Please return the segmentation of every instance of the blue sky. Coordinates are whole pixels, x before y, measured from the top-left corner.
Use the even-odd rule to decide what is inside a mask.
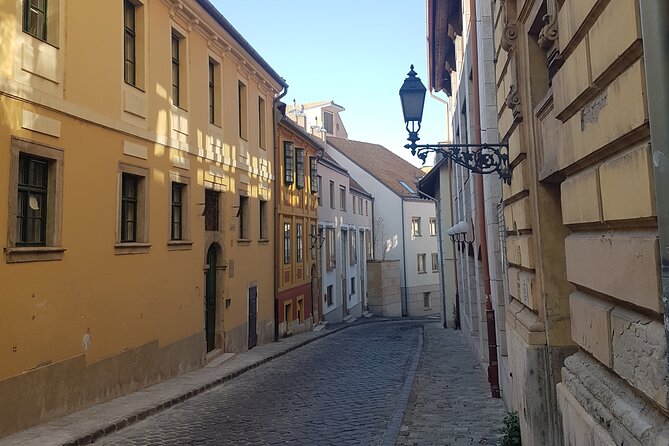
[[[412,62],[426,87],[428,83],[425,10],[425,0],[283,0],[212,0],[216,7],[260,54],[289,84],[288,95],[282,100],[291,104],[294,98],[298,103],[326,100],[332,100],[346,109],[341,116],[351,139],[381,144],[419,166],[421,162],[412,156],[403,148],[407,136],[402,116],[398,92]],[[444,105],[427,95],[420,142],[438,142],[446,139]]]

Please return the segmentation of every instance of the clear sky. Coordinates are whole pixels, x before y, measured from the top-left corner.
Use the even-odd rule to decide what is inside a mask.
[[[426,32],[426,5],[424,0],[211,0],[215,6],[289,85],[288,93],[282,100],[287,103],[332,100],[346,109],[341,115],[350,139],[380,144],[418,165],[420,161],[403,148],[408,136],[404,126],[398,92],[412,63],[426,88],[428,84]],[[434,143],[446,140],[445,106],[427,94],[422,129],[419,134],[423,143]],[[439,92],[439,97],[445,99],[445,95]]]

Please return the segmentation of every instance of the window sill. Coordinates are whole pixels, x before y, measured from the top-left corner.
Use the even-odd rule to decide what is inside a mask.
[[[416,273],[421,274],[427,274],[427,272],[425,271],[419,271]]]
[[[139,92],[144,94],[146,93],[145,89],[137,85],[124,81],[125,85]]]
[[[172,240],[167,242],[167,247],[168,251],[175,251],[188,250],[192,249],[193,242],[188,240]]]
[[[59,247],[52,247],[39,246],[35,247],[17,247],[5,248],[6,263],[19,263],[26,262],[49,261],[57,261],[63,259],[65,248]]]
[[[132,243],[117,243],[114,247],[116,255],[144,254],[149,252],[151,244],[145,243],[138,243],[134,242]]]
[[[267,244],[271,241],[268,239],[259,239],[258,242],[260,244]]]
[[[250,239],[240,238],[238,240],[237,238],[237,243],[241,245],[248,245],[252,242],[251,241]]]

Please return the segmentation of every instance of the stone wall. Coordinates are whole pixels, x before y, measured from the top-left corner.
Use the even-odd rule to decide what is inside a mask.
[[[401,273],[399,260],[391,260],[389,261],[370,261],[367,263],[368,279],[368,310],[374,314],[389,317],[402,317],[401,304],[400,275]]]

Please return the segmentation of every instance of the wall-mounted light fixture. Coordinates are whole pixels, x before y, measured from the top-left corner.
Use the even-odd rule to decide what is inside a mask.
[[[425,163],[428,153],[439,153],[456,163],[475,173],[484,174],[496,172],[503,181],[510,185],[511,179],[511,170],[509,165],[508,148],[508,143],[492,144],[487,143],[481,144],[416,144],[420,139],[418,135],[421,125],[426,91],[425,87],[412,66],[408,75],[399,91],[406,128],[409,134],[408,140],[410,143],[404,146]]]
[[[462,244],[466,243],[468,244],[472,244],[474,240],[467,240],[470,228],[469,224],[465,221],[460,221],[446,231],[452,241],[457,242]]]

